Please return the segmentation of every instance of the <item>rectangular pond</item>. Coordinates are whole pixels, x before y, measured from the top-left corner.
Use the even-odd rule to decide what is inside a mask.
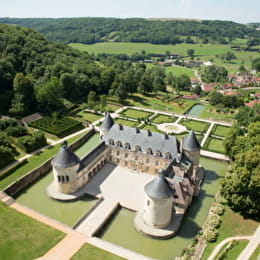
[[[16,199],[20,203],[26,206],[31,208],[36,211],[57,220],[70,226],[73,226],[98,200],[90,197],[88,197],[77,201],[71,202],[63,202],[54,200],[48,197],[46,191],[46,187],[53,181],[53,177],[52,172],[50,172],[40,179],[31,186],[23,191]],[[74,152],[80,157],[82,157],[92,150],[99,142],[99,135],[95,133],[91,138]]]
[[[201,158],[200,164],[201,163],[207,171],[200,195],[199,197],[194,199],[185,217],[181,228],[175,237],[165,240],[157,240],[142,235],[135,230],[134,225],[134,219],[135,213],[126,209],[121,208],[104,229],[100,235],[101,238],[108,241],[140,253],[147,256],[161,260],[169,260],[176,256],[180,256],[184,248],[187,247],[197,233],[200,229],[207,216],[211,204],[214,200],[214,196],[218,190],[220,181],[224,176],[226,172],[228,164],[223,162],[209,159]]]

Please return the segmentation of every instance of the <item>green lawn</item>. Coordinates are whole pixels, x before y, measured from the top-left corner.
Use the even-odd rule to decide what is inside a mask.
[[[162,133],[160,130],[159,131],[155,125],[151,125],[145,124],[143,125],[142,125],[141,129],[150,130],[152,132]]]
[[[139,94],[135,94],[133,95],[127,100],[129,104],[130,105],[134,106],[147,108],[169,112],[177,113],[181,114],[183,113],[194,104],[198,102],[194,100],[177,100],[166,102],[163,98],[168,94],[162,93],[158,93],[156,94],[145,95]],[[167,95],[173,95],[171,94],[167,93],[169,94]]]
[[[215,258],[215,260],[218,260],[220,256],[221,257],[223,256],[223,260],[236,260],[240,253],[241,253],[248,243],[248,240],[237,240],[232,242],[234,243],[234,244],[231,249],[226,252],[225,256],[224,257],[223,254],[226,247],[227,247],[229,243],[228,243],[222,247],[222,248]]]
[[[187,129],[190,129],[196,132],[200,132],[202,133],[206,132],[210,124],[206,122],[199,121],[186,119],[183,119],[178,123],[181,124],[187,127]]]
[[[222,218],[222,223],[219,229],[218,228],[219,235],[216,242],[210,243],[208,243],[203,255],[202,260],[207,260],[212,251],[216,246],[219,243],[223,240],[229,237],[236,236],[249,236],[253,234],[258,226],[258,222],[248,219],[244,219],[240,214],[233,212],[231,209],[227,208]]]
[[[260,255],[260,245],[258,245],[258,246],[254,252],[249,259],[250,260],[258,260]]]
[[[86,243],[80,249],[71,259],[72,260],[81,260],[85,259],[94,260],[121,260],[126,259],[121,257],[120,257],[104,250],[100,249],[96,247]]]
[[[186,56],[188,49],[194,49],[195,59],[199,59],[203,61],[213,60],[214,64],[220,66],[224,66],[228,69],[229,73],[237,72],[240,65],[244,65],[247,69],[251,69],[251,62],[252,58],[260,57],[259,53],[255,52],[233,51],[229,48],[234,44],[227,44],[223,45],[219,44],[184,44],[168,45],[158,44],[140,43],[118,42],[107,42],[105,43],[98,43],[89,45],[81,44],[68,44],[74,48],[83,51],[96,54],[100,53],[121,54],[125,54],[132,55],[133,53],[140,52],[143,50],[147,53],[164,53],[168,51]],[[225,54],[227,51],[231,51],[236,55],[237,59],[232,60],[232,62],[228,63],[224,63],[217,55]],[[167,67],[166,70],[172,70],[177,75],[179,72],[171,67]],[[192,73],[192,70],[187,69],[186,73]],[[240,43],[242,43],[240,39]]]
[[[120,114],[123,116],[135,119],[143,119],[143,118],[145,119],[151,116],[154,113],[139,110],[135,109],[127,109],[123,111]]]
[[[220,153],[224,154],[225,153],[224,144],[223,146],[223,141],[224,140],[211,137],[208,137],[207,140],[204,145],[203,148],[204,149],[214,152]]]
[[[158,114],[157,116],[152,119],[152,122],[156,124],[167,123],[172,123],[176,121],[177,119],[177,117],[173,116],[164,115],[162,114]]]
[[[56,145],[51,147],[27,159],[27,162],[20,167],[16,169],[9,175],[0,181],[0,189],[3,189],[19,178],[35,168],[39,166],[57,153],[60,148],[60,143]],[[69,144],[74,142],[81,137],[87,133],[83,133],[67,140]]]
[[[7,260],[29,260],[37,258],[43,255],[62,239],[66,235],[58,231],[53,229],[8,207],[0,203],[0,216],[1,214],[0,223],[1,228],[0,231],[0,259]]]
[[[216,135],[223,137],[226,137],[228,132],[230,128],[231,127],[219,125],[215,125],[215,127],[213,127],[211,134]]]
[[[116,120],[115,118],[115,123],[118,124],[120,124],[131,127],[137,127],[140,123],[136,121],[127,120],[119,118],[117,118]]]
[[[89,112],[83,111],[81,111],[79,112],[75,115],[81,119],[85,120],[91,123],[96,121],[103,117],[102,115],[97,114]]]

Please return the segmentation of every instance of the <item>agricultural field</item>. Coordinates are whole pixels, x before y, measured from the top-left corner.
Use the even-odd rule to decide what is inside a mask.
[[[187,49],[194,49],[195,59],[199,59],[205,61],[212,60],[214,64],[220,66],[224,66],[228,69],[229,73],[234,73],[232,72],[238,71],[239,66],[244,65],[247,69],[251,68],[251,62],[252,58],[260,57],[260,53],[254,52],[234,51],[230,48],[233,44],[227,44],[223,45],[219,44],[185,44],[185,43],[173,45],[168,45],[143,43],[113,42],[108,42],[104,43],[98,43],[90,45],[80,44],[76,43],[68,44],[72,47],[81,51],[85,51],[96,54],[102,53],[117,54],[126,54],[131,55],[137,52],[145,51],[147,53],[165,53],[168,51],[172,53],[177,53],[183,56],[187,56]],[[216,57],[218,55],[224,54],[228,51],[232,51],[236,56],[238,58],[231,61],[233,62],[227,63]],[[174,67],[168,67],[167,70],[173,70],[173,74],[174,72]],[[245,44],[240,39],[239,44]],[[192,71],[188,72],[188,69],[186,69],[186,73],[192,73]],[[175,73],[178,74],[176,69]]]
[[[203,147],[205,149],[210,151],[224,154],[225,152],[225,151],[223,143],[223,139],[214,138],[212,137],[208,137]]]
[[[60,118],[55,119],[51,117],[44,117],[40,119],[32,122],[29,125],[33,127],[50,133],[55,135],[59,137],[63,137],[79,130],[83,128],[82,124],[78,121],[71,118],[66,117]]]
[[[0,234],[1,239],[0,240],[0,259],[17,260],[35,259],[43,255],[62,239],[66,235],[58,231],[53,229],[47,226],[8,207],[1,203],[0,204],[0,216],[1,214],[0,223],[1,227]]]
[[[205,133],[209,127],[209,123],[200,121],[192,120],[188,119],[186,120],[187,119],[183,119],[178,123],[181,124],[187,127],[187,129],[193,130],[195,132]]]

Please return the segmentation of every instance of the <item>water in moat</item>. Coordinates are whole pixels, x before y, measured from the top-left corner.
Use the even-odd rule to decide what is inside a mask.
[[[201,158],[200,164],[207,170],[204,182],[199,197],[194,199],[186,215],[181,228],[175,237],[165,240],[159,240],[150,238],[142,235],[136,231],[133,224],[134,220],[135,212],[130,211],[122,208],[118,212],[108,224],[100,235],[101,238],[108,241],[156,259],[167,260],[173,259],[174,256],[180,256],[183,249],[189,244],[200,229],[207,216],[210,205],[214,201],[214,196],[219,188],[219,182],[224,176],[226,172],[228,164],[224,162],[209,159]]]
[[[56,201],[48,197],[46,193],[46,187],[52,182],[53,178],[52,172],[50,172],[35,183],[30,187],[25,190],[15,199],[20,203],[33,209],[45,215],[55,219],[61,222],[71,226],[93,206],[98,200],[90,197],[85,198],[77,201],[71,202],[64,202]],[[99,142],[99,135],[95,134],[86,142],[78,149],[74,152],[80,157],[84,156],[96,146]]]
[[[199,116],[205,108],[205,106],[200,104],[194,104],[196,105],[192,106],[192,108],[185,113],[189,116]]]

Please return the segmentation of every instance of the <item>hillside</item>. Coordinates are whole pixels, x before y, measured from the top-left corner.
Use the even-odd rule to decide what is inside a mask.
[[[245,25],[229,21],[215,21],[205,20],[201,21],[195,20],[158,20],[154,19],[150,20],[138,18],[121,19],[115,18],[60,18],[56,19],[46,18],[0,18],[0,23],[15,24],[35,29],[44,35],[47,39],[67,43],[84,43],[89,44],[99,42],[113,41],[124,42],[144,42],[156,44],[173,44],[185,42],[188,43],[193,43],[194,39],[203,42],[212,41],[222,43],[227,43],[227,39],[244,38],[250,36],[259,37],[260,32]]]

